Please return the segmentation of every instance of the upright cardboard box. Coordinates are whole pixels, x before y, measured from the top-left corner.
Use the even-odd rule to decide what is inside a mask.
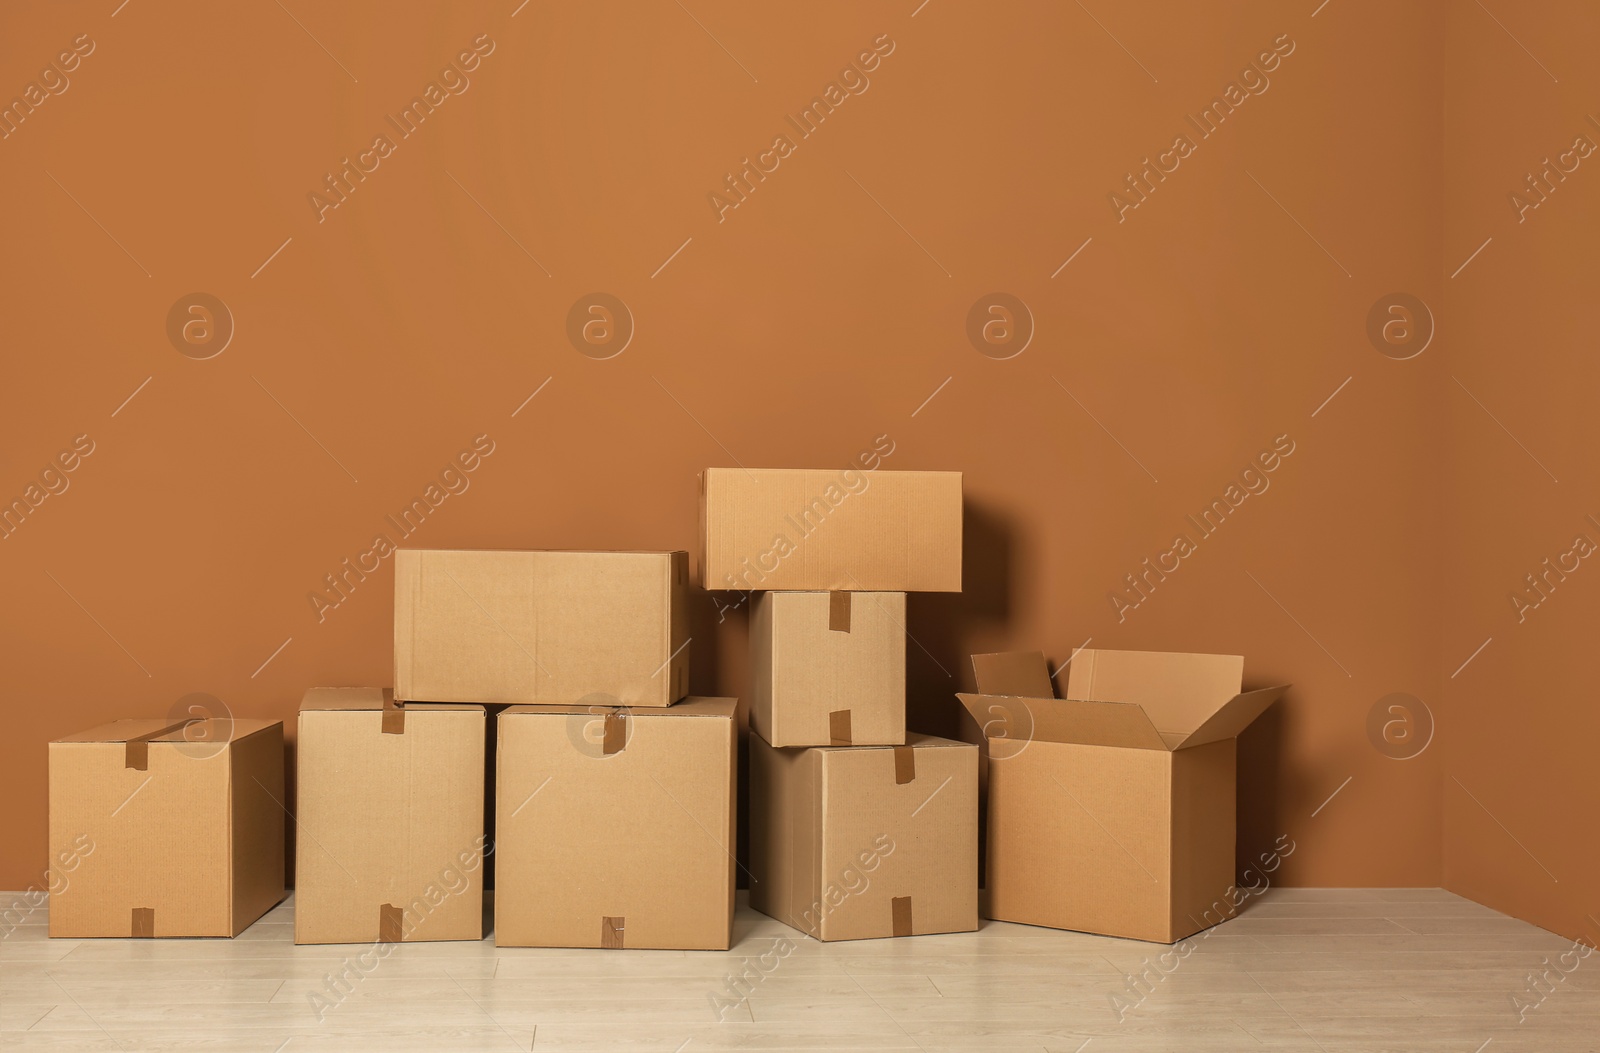
[[[297,819],[301,834],[296,855],[295,943],[302,944],[479,940],[483,935],[485,709],[480,706],[420,703],[396,705],[390,692],[380,689],[315,688],[307,692],[300,708],[297,744]]]
[[[1080,649],[1069,667],[1066,701],[1050,697],[1042,655],[974,656],[980,694],[959,696],[970,716],[964,734],[984,743],[987,757],[985,917],[1167,943],[1173,943],[1213,924],[1235,878],[1236,736],[1286,690],[1282,685],[1241,693],[1242,657]]]
[[[976,748],[970,744],[912,733],[904,746],[778,749],[750,735],[751,906],[818,939],[828,941],[969,931],[977,929]]]
[[[597,552],[402,550],[395,553],[395,698],[405,701],[554,704],[586,703],[665,707],[686,696],[688,679],[687,553],[681,552]]]
[[[701,475],[701,585],[714,590],[936,591],[961,591],[962,539],[962,479],[957,472],[913,472],[711,468]]]
[[[634,710],[600,707],[513,707],[500,714],[496,849],[495,933],[497,946],[636,948],[725,950],[730,946],[734,895],[736,700],[691,697],[666,710]]]
[[[751,620],[751,724],[768,744],[781,747],[829,745],[897,745],[905,743],[905,594],[894,592],[778,592],[757,594]]]
[[[74,859],[50,897],[49,930],[51,937],[234,937],[282,900],[285,892],[284,744],[281,722],[249,719],[167,720],[120,720],[54,741],[49,746],[49,819],[51,860]]]

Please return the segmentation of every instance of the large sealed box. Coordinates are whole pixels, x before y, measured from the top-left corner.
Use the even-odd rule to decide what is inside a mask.
[[[498,717],[495,937],[497,946],[632,948],[724,950],[730,947],[735,882],[735,778],[737,759],[737,703],[734,699],[690,698],[668,709],[629,710],[596,706],[512,707]]]
[[[822,941],[975,931],[978,921],[976,803],[978,750],[971,744],[912,733],[904,746],[777,749],[750,735],[751,906]]]
[[[307,692],[300,708],[297,741],[297,817],[300,833],[296,858],[295,943],[304,944],[477,940],[483,937],[483,889],[486,716],[482,706],[421,703],[395,704],[391,692],[380,689],[315,688]]]
[[[756,594],[751,623],[751,725],[768,744],[781,747],[831,745],[897,745],[905,743],[906,667],[905,593],[892,592],[779,592]]]
[[[1243,658],[1234,656],[1080,649],[1070,663],[1065,700],[1051,698],[1042,654],[973,657],[981,694],[959,695],[968,715],[964,736],[983,741],[986,757],[985,917],[1169,944],[1213,925],[1235,879],[1236,737],[1286,690],[1283,685],[1241,693]]]
[[[705,589],[763,591],[796,590],[961,592],[962,542],[962,476],[956,472],[919,472],[713,468],[701,474],[701,583]]]
[[[284,741],[281,721],[214,718],[177,722],[161,719],[121,720],[54,741],[49,746],[49,819],[51,860],[77,860],[50,898],[49,932],[52,937],[231,937],[240,933],[285,897]]]
[[[686,695],[688,680],[687,554],[683,552],[609,552],[401,550],[395,552],[395,698],[405,701],[535,704],[590,704],[666,707]]]

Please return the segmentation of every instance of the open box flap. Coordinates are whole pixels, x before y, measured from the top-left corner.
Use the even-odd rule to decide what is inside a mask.
[[[1016,696],[1040,699],[1051,698],[1056,695],[1042,651],[977,654],[971,656],[977,689],[981,694]]]
[[[1077,701],[1011,696],[958,694],[959,698],[981,730],[987,747],[1002,739],[1017,742],[1012,752],[1019,752],[1023,742],[1041,741],[1167,751],[1169,747],[1140,706],[1124,703]],[[997,751],[990,748],[990,756],[997,756]]]
[[[1255,690],[1238,694],[1196,729],[1172,748],[1179,748],[1197,746],[1236,737],[1286,691],[1289,685],[1285,684]]]
[[[1164,652],[1081,649],[1070,662],[1065,697],[1073,700],[1132,703],[1141,707],[1172,748],[1186,740],[1241,692],[1244,660],[1242,656]]]

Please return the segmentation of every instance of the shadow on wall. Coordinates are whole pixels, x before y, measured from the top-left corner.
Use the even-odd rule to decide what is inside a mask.
[[[1260,853],[1270,850],[1280,834],[1295,838],[1297,831],[1286,829],[1287,817],[1280,806],[1284,799],[1302,799],[1297,790],[1285,783],[1296,776],[1284,764],[1285,715],[1293,694],[1293,687],[1247,728],[1237,739],[1236,875],[1258,865]]]
[[[1013,519],[997,510],[966,498],[963,515],[963,593],[912,593],[907,596],[907,727],[928,734],[957,737],[959,706],[955,692],[971,689],[969,642],[982,635],[980,631],[1010,619],[1015,528]]]

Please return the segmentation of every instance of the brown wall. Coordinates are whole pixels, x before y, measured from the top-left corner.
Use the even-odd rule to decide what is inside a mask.
[[[1593,290],[1596,267],[1595,232],[1600,221],[1600,152],[1585,160],[1571,153],[1600,146],[1600,78],[1587,45],[1600,33],[1600,10],[1584,4],[1537,4],[1520,9],[1508,26],[1523,46],[1469,8],[1453,9],[1447,27],[1445,154],[1445,274],[1483,249],[1448,285],[1445,301],[1451,322],[1445,416],[1450,451],[1440,672],[1449,716],[1442,791],[1445,887],[1574,938],[1600,941],[1600,841],[1593,832],[1600,801],[1593,754],[1600,731],[1595,629],[1600,615],[1600,574],[1582,554],[1600,544],[1600,467],[1593,453],[1600,438],[1593,333],[1600,316]],[[1550,174],[1543,201],[1526,187],[1548,160],[1576,171]]]
[[[1403,691],[1443,714],[1448,658],[1487,633],[1508,576],[1574,529],[1583,501],[1554,499],[1498,572],[1463,567],[1541,483],[1462,405],[1449,373],[1464,368],[1575,480],[1580,446],[1543,429],[1540,407],[1588,397],[1552,366],[1513,398],[1514,361],[1450,366],[1443,343],[1406,362],[1381,355],[1366,334],[1373,302],[1398,290],[1442,302],[1441,257],[1463,256],[1478,227],[1445,230],[1440,191],[1470,177],[1441,163],[1442,7],[1371,0],[1294,3],[729,3],[460,3],[402,16],[390,5],[133,3],[36,6],[0,15],[0,99],[85,32],[95,49],[6,141],[0,179],[10,203],[0,284],[7,350],[0,393],[1,495],[18,493],[79,434],[95,449],[0,548],[8,728],[0,749],[0,793],[9,817],[0,888],[38,882],[45,859],[45,741],[112,716],[165,713],[191,692],[211,693],[237,713],[290,717],[305,686],[389,682],[389,564],[319,618],[307,597],[480,434],[495,450],[406,543],[426,546],[694,547],[696,472],[709,464],[828,466],[890,435],[889,468],[964,471],[970,510],[966,593],[913,598],[909,673],[918,721],[938,727],[974,649],[1041,648],[1059,662],[1077,645],[1242,652],[1252,682],[1294,681],[1292,694],[1242,740],[1241,856],[1289,834],[1299,847],[1277,877],[1297,885],[1437,885],[1444,815],[1455,879],[1513,905],[1511,865],[1441,772],[1439,748],[1392,760],[1367,731],[1375,703]],[[307,196],[480,33],[495,47],[454,95],[320,221]],[[881,35],[894,43],[869,80],[721,221],[707,195]],[[1504,733],[1484,723],[1517,675],[1581,618],[1580,581],[1523,652],[1497,641],[1470,683],[1450,681],[1452,748],[1489,750]],[[1281,435],[1294,453],[1136,609],[1115,612],[1107,597]],[[745,622],[701,597],[694,652],[697,691],[742,691]],[[597,361],[569,344],[564,321],[577,298],[599,290],[626,301],[638,329],[621,355]],[[165,330],[169,308],[196,290],[221,298],[237,323],[227,349],[204,361],[178,353]],[[1027,303],[1037,332],[1015,358],[982,355],[965,333],[969,309],[997,290]],[[1474,790],[1506,810],[1552,809],[1565,776],[1532,750],[1517,762],[1550,773],[1543,789],[1476,768]],[[1186,123],[1280,37],[1287,56],[1209,138]],[[1108,195],[1185,132],[1195,149],[1121,220]],[[1538,255],[1532,241],[1469,274],[1487,296]],[[1580,201],[1537,236],[1580,244]],[[1581,878],[1580,848],[1540,842],[1552,867]],[[1443,544],[1447,496],[1467,523],[1464,553]],[[1474,24],[1475,45],[1512,68],[1520,57]],[[1463,456],[1448,484],[1437,468],[1457,437]],[[1527,325],[1505,312],[1483,322],[1485,333]],[[1506,169],[1477,194],[1491,215]],[[1560,137],[1526,137],[1529,160]],[[1575,743],[1558,721],[1540,734]]]

